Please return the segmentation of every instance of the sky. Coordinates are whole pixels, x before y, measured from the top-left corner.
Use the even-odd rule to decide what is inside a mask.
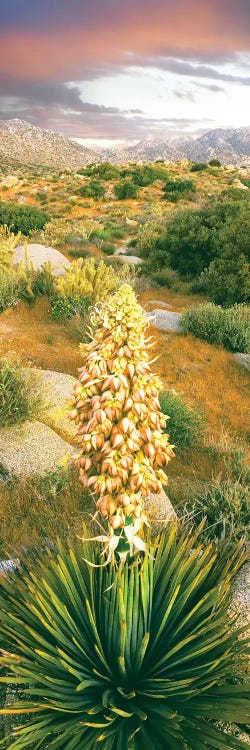
[[[149,136],[165,139],[202,133],[212,128],[250,126],[250,0],[1,0],[0,21],[0,119],[20,118],[38,126],[59,132],[88,145],[121,145],[135,142]]]

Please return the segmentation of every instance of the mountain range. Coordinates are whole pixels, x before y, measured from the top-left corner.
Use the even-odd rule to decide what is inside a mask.
[[[106,161],[117,164],[138,161],[147,162],[159,160],[174,162],[184,158],[190,161],[198,161],[207,162],[211,159],[217,158],[224,164],[232,164],[250,167],[250,127],[217,129],[211,130],[198,137],[191,136],[161,139],[156,139],[150,135],[133,146],[105,149],[98,152],[85,147],[61,134],[40,128],[14,117],[14,119],[0,121],[0,161],[7,161],[9,165],[16,162],[23,165],[45,166],[62,169],[68,168],[74,170],[84,166],[89,163]]]

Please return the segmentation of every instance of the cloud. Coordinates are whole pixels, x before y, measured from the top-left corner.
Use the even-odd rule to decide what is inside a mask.
[[[213,93],[220,93],[227,94],[226,90],[222,87],[216,84],[206,84],[195,81],[192,81],[193,85],[200,89],[204,89],[209,91]]]
[[[250,77],[248,76],[235,75],[230,73],[224,73],[211,66],[203,65],[196,65],[186,60],[172,57],[151,57],[145,58],[138,55],[133,56],[133,63],[136,68],[140,67],[145,69],[145,67],[154,68],[182,76],[203,78],[210,79],[214,79],[231,83],[239,83],[248,86],[250,85]]]
[[[131,52],[143,57],[161,58],[182,57],[191,61],[224,62],[237,52],[245,52],[249,47],[250,3],[246,0],[202,0],[169,0],[120,0],[70,0],[36,0],[2,0],[2,18],[0,40],[1,56],[0,71],[10,77],[33,79],[82,80],[93,71],[103,70],[105,75],[108,68],[123,65],[126,61],[126,53]]]
[[[136,109],[126,110],[120,110],[118,107],[101,105],[82,101],[80,88],[77,86],[69,86],[60,82],[37,82],[0,80],[0,97],[10,103],[10,107],[13,106],[13,100],[18,109],[40,108],[52,106],[59,109],[72,111],[76,113],[85,113],[92,112],[98,114],[115,114],[120,112],[124,114],[143,114],[141,110]]]
[[[182,100],[186,100],[191,102],[195,102],[195,99],[194,94],[190,91],[173,90],[173,93],[175,97]]]

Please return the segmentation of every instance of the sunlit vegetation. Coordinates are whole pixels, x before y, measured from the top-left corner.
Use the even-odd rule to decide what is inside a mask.
[[[48,268],[34,274],[31,267],[21,283],[8,260],[6,268],[6,236],[1,235],[0,310],[0,355],[4,356],[10,351],[22,361],[42,368],[76,375],[79,364],[79,341],[87,341],[89,302],[98,301],[105,289],[110,295],[123,280],[132,281],[140,295],[140,302],[149,311],[148,301],[154,299],[164,302],[175,312],[187,311],[187,320],[192,314],[190,308],[199,310],[199,304],[210,301],[224,308],[215,311],[228,325],[216,326],[216,334],[212,334],[212,322],[203,322],[209,329],[202,341],[191,328],[187,335],[151,330],[156,339],[153,357],[160,355],[152,370],[160,374],[165,392],[176,395],[168,396],[170,441],[176,443],[176,456],[169,469],[169,494],[180,515],[189,499],[198,504],[201,488],[208,505],[213,507],[211,485],[222,479],[226,501],[218,500],[219,507],[226,507],[230,497],[228,486],[235,479],[226,467],[224,459],[236,441],[248,455],[249,427],[246,406],[250,375],[226,349],[247,351],[249,286],[249,174],[238,170],[230,171],[215,159],[206,168],[186,163],[115,166],[108,164],[89,165],[76,173],[45,168],[28,170],[21,165],[15,166],[19,182],[15,187],[2,190],[0,220],[8,226],[21,246],[26,240],[57,248],[70,260],[94,260],[95,269],[110,254],[113,267],[108,267],[107,276],[117,280],[111,288],[101,276],[96,294],[75,285],[72,294],[60,291]],[[31,537],[37,539],[43,531],[35,532],[36,505],[31,526],[26,513],[16,501],[16,511],[10,523],[14,495],[18,499],[19,483],[15,486],[1,488],[0,503],[2,515],[2,550],[23,544]],[[116,264],[115,253],[118,248],[142,258],[142,272],[124,277],[123,267]],[[48,523],[44,525],[46,538],[54,538],[57,525],[65,529],[70,502],[68,493],[64,510],[59,512],[58,523],[52,520],[52,512],[44,499]],[[192,414],[202,418],[191,450],[185,442],[183,430],[196,427]],[[72,528],[80,524],[77,507],[73,507]],[[234,183],[236,178],[246,186],[244,190]],[[177,438],[178,419],[182,443]],[[178,194],[178,205],[171,198]]]

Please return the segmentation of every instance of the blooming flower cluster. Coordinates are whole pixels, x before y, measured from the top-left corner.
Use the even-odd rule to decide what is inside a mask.
[[[93,332],[90,343],[80,345],[84,365],[79,370],[79,380],[75,386],[73,397],[74,407],[69,416],[78,425],[75,441],[81,446],[81,452],[75,461],[83,486],[93,491],[97,501],[97,508],[113,530],[121,530],[135,522],[137,530],[146,519],[144,513],[144,499],[150,492],[159,493],[168,480],[165,473],[166,466],[174,454],[167,435],[163,431],[166,426],[166,416],[160,412],[158,393],[161,383],[151,370],[148,351],[152,345],[150,338],[144,339],[148,321],[131,287],[126,283],[105,303],[95,308],[92,317]]]

